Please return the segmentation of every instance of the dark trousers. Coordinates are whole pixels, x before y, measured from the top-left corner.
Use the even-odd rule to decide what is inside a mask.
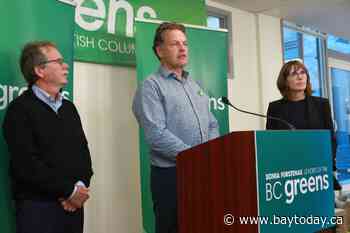
[[[59,202],[49,201],[39,201],[26,200],[22,201],[16,201],[16,233],[83,233],[83,209],[79,209],[74,212],[69,212],[65,211]]]
[[[166,168],[161,168],[153,166],[151,168],[151,187],[153,203],[153,207],[155,216],[155,223],[156,233],[177,233],[177,202],[176,179],[176,167]]]

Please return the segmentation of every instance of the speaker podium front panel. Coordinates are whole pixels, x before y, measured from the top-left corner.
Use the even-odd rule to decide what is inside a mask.
[[[234,132],[190,149],[181,153],[177,158],[178,210],[179,233],[220,233],[227,232],[238,233],[242,232],[247,233],[311,233],[320,231],[333,226],[334,204],[332,169],[332,159],[329,132],[324,130],[316,131],[256,131]]]

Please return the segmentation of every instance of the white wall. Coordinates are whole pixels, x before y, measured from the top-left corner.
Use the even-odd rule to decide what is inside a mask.
[[[134,68],[121,67],[75,62],[74,67],[74,101],[78,108],[89,143],[95,175],[92,180],[91,189],[91,197],[86,206],[85,213],[85,233],[110,233],[114,232],[137,233],[142,232],[141,221],[141,204],[140,189],[138,127],[131,110],[132,99],[136,88],[136,73]]]
[[[258,33],[259,37],[258,40],[260,71],[259,76],[260,74],[261,101],[261,109],[265,114],[268,106],[268,103],[274,100],[281,98],[280,92],[278,91],[276,82],[280,70],[283,64],[282,34],[281,29],[281,19],[273,17],[259,14],[257,17],[258,28],[259,32]]]
[[[137,233],[142,233],[139,168],[139,150],[138,127],[131,111],[132,98],[136,89],[136,73],[134,68],[121,67],[75,62],[74,67],[74,101],[78,108],[91,150],[95,174],[91,187],[91,197],[86,206],[85,233],[110,233],[114,232]],[[256,112],[265,113],[268,102],[279,97],[275,82],[279,70],[282,64],[282,55],[279,19],[267,16],[253,14],[210,1],[207,1],[208,5],[229,14],[233,28],[232,41],[234,79],[228,81],[229,98],[239,107]],[[264,129],[264,120],[239,113],[230,111],[230,131]]]
[[[268,102],[280,98],[279,93],[275,84],[279,70],[282,65],[282,48],[280,23],[280,19],[274,17],[258,14],[258,15],[237,9],[212,1],[207,1],[207,5],[222,14],[229,16],[228,19],[231,20],[232,30],[233,74],[233,79],[228,79],[228,91],[229,97],[234,104],[246,110],[265,114],[267,109]],[[230,131],[264,129],[265,125],[265,120],[234,111],[230,110]]]

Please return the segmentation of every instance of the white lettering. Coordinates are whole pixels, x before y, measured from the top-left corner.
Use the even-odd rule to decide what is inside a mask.
[[[100,29],[104,22],[103,19],[105,19],[106,15],[106,9],[103,0],[94,0],[95,3],[97,7],[97,9],[92,9],[81,5],[84,3],[84,0],[76,0],[76,1],[75,21],[79,26],[85,30],[90,31],[95,31]],[[98,18],[100,19],[95,19],[94,21],[90,22],[84,20],[83,15]]]
[[[95,3],[96,7],[92,8],[88,7],[84,4],[87,0],[76,0],[76,4],[75,21],[81,28],[87,31],[96,31],[100,29],[107,19],[107,32],[111,34],[115,34],[117,30],[117,14],[121,11],[125,11],[125,35],[128,37],[133,37],[134,35],[133,29],[134,25],[134,15],[135,15],[133,6],[129,2],[125,0],[109,0],[108,12],[103,0],[91,0],[89,1]],[[138,9],[136,14],[138,18],[144,19],[149,18],[157,18],[157,14],[154,9],[149,6],[143,6]]]
[[[0,110],[1,110],[5,109],[10,102],[18,96],[22,94],[27,88],[26,86],[22,87],[15,86],[1,85],[0,83]]]
[[[133,23],[134,15],[133,8],[127,1],[123,0],[118,1],[114,0],[110,0],[109,10],[108,17],[108,23],[107,30],[108,28],[108,33],[115,34],[116,15],[117,11],[122,9],[125,10],[126,16],[126,36],[131,37],[133,37]]]
[[[137,18],[144,19],[146,19],[145,15],[148,14],[150,18],[157,18],[156,12],[150,7],[148,6],[142,6],[142,8],[141,6],[137,12]]]

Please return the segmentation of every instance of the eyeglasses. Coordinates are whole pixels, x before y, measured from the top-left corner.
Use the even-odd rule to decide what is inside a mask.
[[[294,77],[293,78],[298,76],[299,74],[299,76],[307,74],[306,73],[306,71],[304,70],[300,70],[298,71],[294,71],[289,74],[290,77]]]
[[[51,63],[57,63],[61,65],[63,65],[65,62],[63,58],[57,58],[59,59],[54,59],[41,62],[40,65]]]

